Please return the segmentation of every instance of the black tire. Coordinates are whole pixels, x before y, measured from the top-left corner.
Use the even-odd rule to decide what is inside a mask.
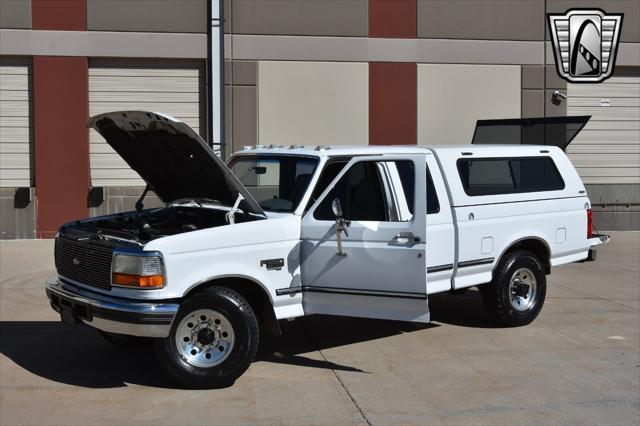
[[[517,250],[505,255],[500,261],[493,275],[493,281],[489,284],[479,286],[487,311],[496,321],[505,326],[514,327],[526,325],[532,322],[539,314],[543,306],[546,294],[546,277],[545,270],[540,260],[535,254],[524,250]],[[530,294],[524,295],[516,301],[512,301],[521,287],[523,292],[529,287],[535,290]],[[516,276],[517,273],[524,274],[523,277],[529,279],[529,285],[525,284],[523,288]],[[514,286],[510,287],[512,279],[516,280]],[[529,271],[534,277],[527,277]],[[519,305],[518,301],[523,302]]]
[[[254,359],[259,345],[259,325],[253,310],[247,301],[236,291],[223,287],[210,287],[194,295],[183,302],[173,322],[170,334],[167,338],[157,340],[156,345],[157,354],[160,362],[171,378],[182,386],[190,388],[217,388],[229,386],[240,376],[245,372]],[[180,355],[175,339],[178,326],[185,317],[200,309],[212,309],[224,316],[233,328],[234,340],[233,346],[226,358],[217,365],[209,367],[200,367],[188,362],[186,358]]]

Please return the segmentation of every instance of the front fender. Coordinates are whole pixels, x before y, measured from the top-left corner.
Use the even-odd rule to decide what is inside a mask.
[[[224,226],[167,237],[152,241],[146,246],[144,250],[159,250],[164,256],[167,280],[167,285],[160,295],[164,299],[181,298],[198,286],[212,280],[231,277],[247,279],[255,283],[265,290],[275,308],[301,304],[300,298],[276,296],[276,289],[290,286],[299,281],[300,271],[299,265],[300,217],[295,215]],[[282,259],[282,267],[277,267],[267,260]]]

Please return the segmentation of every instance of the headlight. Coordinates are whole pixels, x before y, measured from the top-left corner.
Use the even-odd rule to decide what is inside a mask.
[[[115,254],[113,258],[112,269],[112,284],[116,285],[137,288],[162,288],[165,283],[163,262],[160,256],[147,255],[143,256],[123,254]]]

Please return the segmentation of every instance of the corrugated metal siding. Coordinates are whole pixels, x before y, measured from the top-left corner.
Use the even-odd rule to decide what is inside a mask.
[[[32,109],[31,78],[31,65],[0,64],[0,187],[31,187],[31,149],[32,123],[30,118]]]
[[[591,121],[568,147],[568,154],[586,184],[640,183],[640,77],[613,77],[601,84],[568,84],[567,115],[592,115]]]
[[[89,67],[89,93],[90,115],[117,110],[146,110],[165,113],[183,121],[201,134],[205,133],[206,129],[202,121],[205,95],[204,86],[205,74],[204,65],[183,66],[162,64],[126,66],[118,61],[112,65],[101,62]],[[93,186],[143,186],[144,182],[140,178],[111,148],[97,132],[90,130],[91,177]]]

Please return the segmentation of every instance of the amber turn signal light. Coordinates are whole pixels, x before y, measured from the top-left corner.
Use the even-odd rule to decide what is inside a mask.
[[[112,280],[113,284],[132,287],[149,288],[162,288],[164,285],[164,277],[161,275],[154,275],[144,276],[127,274],[119,273],[112,273]]]

